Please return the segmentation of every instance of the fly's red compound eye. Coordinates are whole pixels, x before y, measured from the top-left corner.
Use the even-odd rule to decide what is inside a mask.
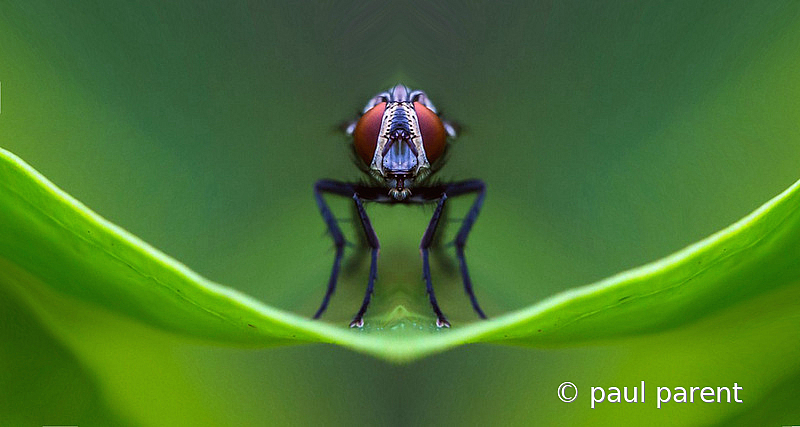
[[[420,130],[427,159],[430,163],[434,163],[442,154],[445,148],[447,135],[443,124],[438,115],[419,102],[414,102],[414,108],[416,112]]]
[[[354,144],[356,152],[361,159],[368,165],[372,162],[382,121],[382,118],[387,104],[383,102],[376,105],[360,117],[353,132]]]

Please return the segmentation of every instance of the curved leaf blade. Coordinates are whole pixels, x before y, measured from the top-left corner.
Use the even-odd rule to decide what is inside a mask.
[[[180,334],[218,343],[261,346],[316,342],[332,343],[394,361],[407,361],[467,343],[488,342],[535,346],[578,343],[664,330],[702,317],[713,311],[800,279],[800,263],[795,262],[800,243],[800,181],[737,223],[666,258],[589,285],[561,293],[524,309],[481,322],[440,331],[433,327],[353,330],[309,319],[265,305],[241,293],[208,280],[96,214],[58,188],[16,156],[0,148],[0,282],[29,300],[46,291],[123,313],[139,321]],[[407,311],[397,310],[384,316],[402,318]]]

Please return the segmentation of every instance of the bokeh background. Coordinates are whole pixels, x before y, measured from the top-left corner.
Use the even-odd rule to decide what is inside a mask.
[[[358,175],[337,125],[355,116],[369,96],[399,82],[427,91],[446,117],[459,121],[466,130],[453,145],[442,178],[484,178],[490,190],[467,251],[478,296],[490,316],[530,305],[552,294],[667,255],[734,222],[800,178],[800,4],[792,1],[546,2],[308,2],[3,2],[0,6],[0,146],[14,152],[90,208],[206,276],[280,308],[311,315],[322,297],[333,253],[310,192],[317,178],[357,179]],[[540,349],[471,345],[401,367],[325,344],[256,350],[213,347],[181,339],[100,310],[53,330],[11,294],[0,296],[0,425],[159,425],[384,424],[581,424],[612,422],[669,425],[774,425],[800,422],[800,335],[797,311],[798,286],[791,286],[666,333],[572,348]],[[426,311],[417,246],[432,209],[369,207],[383,247],[374,309],[377,313],[403,297]],[[732,386],[735,381],[744,388],[744,404],[677,404],[656,410],[655,386]],[[345,323],[358,307],[366,277],[366,263],[353,256],[325,320]],[[443,261],[435,270],[439,299],[455,324],[475,321],[457,278]],[[642,379],[649,385],[647,403],[589,406],[589,386],[637,386]],[[579,399],[567,405],[555,396],[563,380],[579,385]],[[332,203],[346,217],[347,203]]]

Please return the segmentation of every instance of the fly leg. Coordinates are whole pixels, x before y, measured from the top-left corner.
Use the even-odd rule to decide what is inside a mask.
[[[469,233],[481,209],[486,193],[486,187],[483,181],[477,180],[469,180],[447,185],[447,193],[452,197],[473,193],[477,193],[477,196],[461,225],[457,233],[455,240],[456,255],[459,261],[460,268],[465,290],[469,297],[475,312],[484,320],[486,316],[480,307],[474,294],[470,277],[465,258],[464,250]]]
[[[430,270],[429,255],[429,249],[433,241],[433,238],[441,216],[444,205],[448,197],[444,192],[441,196],[428,226],[425,231],[420,244],[420,250],[423,262],[423,277],[426,283],[426,288],[430,303],[437,318],[436,323],[437,327],[450,327],[450,323],[446,318],[438,305],[433,288]]]
[[[334,242],[335,250],[335,255],[326,293],[320,306],[313,318],[318,319],[323,313],[327,307],[331,297],[335,290],[337,282],[342,258],[346,242],[343,234],[335,218],[323,197],[323,193],[329,193],[342,196],[350,196],[355,193],[351,185],[340,182],[328,180],[319,180],[314,187],[314,193],[317,205],[331,235]]]
[[[365,294],[362,304],[358,312],[350,324],[350,327],[362,327],[364,323],[363,318],[371,299],[374,283],[377,277],[377,264],[379,249],[380,248],[379,241],[364,208],[360,197],[354,192],[352,196],[355,203],[358,214],[366,236],[367,242],[371,249],[371,262],[367,288]]]
[[[446,185],[441,191],[438,203],[420,244],[420,249],[423,262],[423,275],[431,305],[437,317],[437,327],[450,327],[449,323],[439,307],[434,293],[430,271],[429,252],[442,212],[445,202],[449,198],[477,192],[477,197],[463,221],[455,240],[456,253],[458,260],[465,290],[471,301],[473,308],[480,317],[485,319],[486,316],[480,307],[474,294],[465,258],[464,250],[469,233],[479,213],[485,197],[486,188],[484,183],[479,180],[469,180]],[[436,191],[434,186],[423,190]],[[431,193],[431,198],[436,197]]]
[[[319,309],[314,316],[315,319],[320,317],[325,310],[335,289],[341,264],[341,260],[346,242],[340,227],[323,197],[324,192],[341,196],[352,197],[366,236],[367,242],[371,249],[371,263],[368,283],[364,299],[358,312],[349,327],[363,327],[363,317],[369,304],[377,274],[377,261],[379,249],[379,241],[363,206],[362,200],[354,185],[337,181],[327,180],[320,180],[315,184],[314,191],[317,204],[323,218],[334,241],[336,251],[327,290]]]

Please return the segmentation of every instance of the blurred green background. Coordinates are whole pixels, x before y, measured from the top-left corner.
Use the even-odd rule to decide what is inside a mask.
[[[19,2],[0,3],[0,146],[16,153],[76,199],[207,277],[284,309],[312,315],[323,294],[333,252],[310,191],[317,178],[354,179],[360,173],[351,164],[347,140],[336,132],[336,125],[355,116],[369,96],[399,82],[426,91],[445,115],[462,123],[466,131],[453,145],[443,178],[484,178],[490,190],[471,238],[467,254],[479,299],[490,316],[526,306],[553,294],[659,258],[734,222],[800,178],[800,5],[796,2],[620,2],[416,3],[108,2]],[[90,306],[59,327],[41,323],[36,312],[10,295],[0,295],[0,425],[153,425],[392,424],[585,424],[609,421],[663,425],[774,425],[800,422],[796,401],[800,388],[799,284],[744,303],[676,331],[585,347],[542,350],[473,345],[400,367],[327,345],[250,350],[211,347],[179,339]],[[426,311],[417,248],[432,208],[372,206],[369,210],[383,244],[374,312],[407,295]],[[608,404],[589,410],[589,386],[634,386],[645,379],[652,399],[655,386],[744,386],[744,404],[677,404],[657,410],[653,399],[644,404]],[[345,323],[358,307],[366,277],[366,263],[353,258],[324,320]],[[457,278],[443,263],[434,272],[439,299],[455,324],[476,320]],[[562,381],[573,381],[581,392],[573,404],[558,401],[555,390]],[[333,203],[345,217],[347,203]]]

